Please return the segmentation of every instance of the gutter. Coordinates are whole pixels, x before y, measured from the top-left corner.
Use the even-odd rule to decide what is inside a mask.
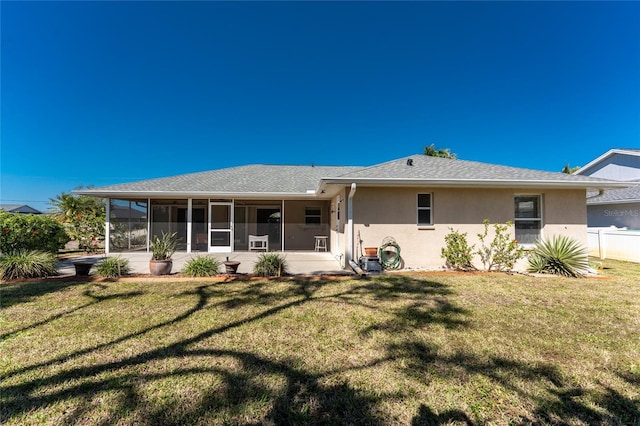
[[[160,197],[170,199],[195,198],[231,198],[254,199],[290,199],[294,200],[305,199],[316,199],[321,198],[314,191],[305,193],[277,192],[201,192],[145,191],[126,191],[104,190],[72,190],[71,193],[81,195],[91,196],[103,198],[147,198]]]
[[[350,266],[358,275],[362,276],[366,274],[353,259],[354,235],[353,212],[353,198],[355,194],[356,190],[356,184],[357,183],[353,182],[348,196],[347,217],[348,224],[347,225],[347,236],[346,257]]]
[[[626,188],[632,186],[627,182],[600,180],[583,180],[579,181],[551,180],[525,180],[485,179],[435,179],[413,178],[393,178],[389,179],[381,178],[360,178],[354,180],[361,185],[380,186],[402,186],[413,187],[417,186],[446,187],[484,187],[507,188],[522,187],[580,189],[603,189]],[[324,180],[325,184],[341,184],[355,181],[349,178],[348,182],[343,178],[329,178]]]

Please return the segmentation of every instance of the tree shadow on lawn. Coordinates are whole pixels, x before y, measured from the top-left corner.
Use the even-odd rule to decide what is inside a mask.
[[[15,305],[28,302],[45,295],[64,290],[70,287],[81,285],[85,285],[92,279],[80,280],[76,278],[72,279],[68,277],[62,277],[60,278],[52,277],[45,279],[33,279],[22,281],[12,281],[0,283],[0,306],[5,309]]]
[[[491,407],[500,396],[500,392],[493,394],[499,387],[534,405],[531,418],[524,416],[510,420],[509,424],[531,425],[536,424],[555,424],[559,425],[582,424],[638,424],[640,420],[640,400],[627,397],[605,385],[587,389],[572,385],[556,365],[544,363],[533,364],[495,356],[482,357],[466,353],[458,353],[451,355],[440,355],[436,346],[414,341],[401,344],[389,345],[388,352],[391,359],[403,359],[404,373],[410,378],[427,384],[432,380],[445,378],[452,383],[479,387],[466,403],[469,407]],[[422,403],[418,415],[413,418],[413,425],[437,425],[455,422],[470,425],[501,420],[482,418],[482,414],[467,413],[458,409],[438,413]],[[633,380],[627,375],[617,375],[632,386]]]
[[[95,290],[102,290],[106,289],[106,285],[96,284],[94,288],[83,291],[82,295],[91,299],[86,303],[64,311],[57,313],[42,320],[15,330],[0,334],[0,340],[8,338],[22,332],[42,326],[91,306],[104,302],[117,299],[124,300],[145,294],[139,291],[120,293],[105,296],[93,294]]]
[[[444,299],[452,293],[446,285],[402,276],[395,276],[359,282],[333,292],[330,287],[335,281],[316,281],[294,280],[274,293],[271,282],[259,282],[233,289],[222,283],[201,285],[183,295],[195,294],[198,298],[192,306],[174,317],[139,331],[90,348],[77,350],[67,355],[5,373],[1,376],[0,395],[3,401],[0,413],[0,422],[14,421],[22,415],[63,403],[74,407],[65,413],[59,423],[72,424],[93,419],[92,423],[108,424],[133,421],[143,424],[183,424],[203,422],[213,418],[232,423],[315,424],[319,423],[382,424],[387,422],[377,410],[384,399],[399,396],[363,391],[344,380],[330,381],[323,380],[333,375],[368,368],[396,358],[400,349],[363,364],[325,372],[312,372],[302,368],[294,352],[289,360],[275,360],[252,352],[207,347],[205,341],[209,338],[298,306],[318,300],[339,300],[343,303],[357,303],[360,296],[374,300],[384,300],[432,298],[433,307],[411,307],[392,312],[400,323],[407,323],[407,316],[418,321],[413,326],[443,321],[443,317],[469,314]],[[266,307],[262,312],[186,336],[178,342],[157,346],[147,351],[107,362],[81,365],[80,357],[117,345],[155,330],[183,322],[196,313],[211,306],[240,310],[247,305]],[[201,376],[215,375],[219,385],[197,390],[201,393],[199,401],[194,402],[191,396],[180,396],[180,389],[171,389],[176,393],[166,401],[151,401],[145,393],[145,387],[162,379],[177,379],[191,375]],[[146,364],[187,359],[203,359],[202,367],[178,367],[166,373],[147,372]],[[95,418],[96,400],[104,392],[117,393],[116,405],[100,408],[108,411]],[[237,370],[220,367],[217,358],[232,358],[241,365]],[[73,360],[69,367],[57,368],[43,376],[37,370]],[[261,380],[265,374],[277,377],[281,386],[265,385]],[[5,380],[23,374],[28,378],[16,384],[7,384]],[[263,407],[263,412],[254,414],[246,408]],[[457,319],[450,326],[465,327],[465,322]],[[232,293],[226,301],[222,295],[225,290]]]

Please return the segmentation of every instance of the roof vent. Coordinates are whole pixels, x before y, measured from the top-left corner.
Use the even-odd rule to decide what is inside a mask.
[[[409,166],[413,166],[413,159],[409,158],[408,160],[407,158],[407,165]]]

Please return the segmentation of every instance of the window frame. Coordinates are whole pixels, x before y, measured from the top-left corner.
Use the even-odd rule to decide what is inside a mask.
[[[422,192],[416,194],[416,225],[420,227],[429,227],[434,225],[433,214],[433,192]],[[427,223],[420,222],[420,211],[429,211],[429,222]],[[420,206],[420,196],[429,195],[429,206]]]
[[[517,241],[518,222],[538,222],[539,224],[538,240],[543,238],[544,218],[544,213],[543,203],[544,199],[542,193],[518,193],[513,196],[514,202],[514,217],[513,221],[514,227],[514,237]],[[516,204],[516,198],[533,198],[535,197],[538,201],[537,206],[538,206],[537,217],[517,217]],[[518,240],[518,245],[525,247],[532,247],[536,244],[533,242],[529,242],[523,243]]]
[[[305,226],[321,226],[323,222],[322,221],[323,216],[322,211],[322,207],[318,206],[305,206],[304,222]],[[309,210],[317,210],[319,214],[311,214],[310,215]],[[317,218],[318,221],[309,222],[309,218]]]

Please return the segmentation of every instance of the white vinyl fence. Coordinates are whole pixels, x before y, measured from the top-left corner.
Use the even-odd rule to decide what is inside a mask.
[[[602,259],[612,259],[636,262],[640,262],[640,230],[628,230],[625,228],[619,228],[611,227],[609,228],[588,228],[588,247],[592,256],[596,256]]]

